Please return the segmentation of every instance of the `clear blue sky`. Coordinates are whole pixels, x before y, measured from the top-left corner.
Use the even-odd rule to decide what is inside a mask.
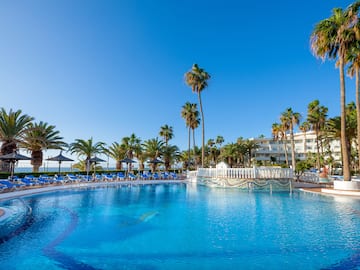
[[[144,0],[94,1],[90,0],[30,1],[5,0],[0,2],[0,106],[8,109],[21,109],[25,113],[53,125],[60,131],[66,142],[70,143],[79,138],[105,142],[110,144],[134,133],[143,140],[157,137],[160,127],[165,124],[173,126],[175,138],[170,142],[185,150],[187,146],[187,132],[184,121],[179,114],[186,101],[197,102],[197,97],[184,82],[184,74],[195,63],[209,72],[212,77],[202,95],[205,116],[206,140],[222,135],[227,143],[233,142],[239,137],[271,136],[271,125],[279,121],[280,115],[288,106],[305,117],[308,103],[316,99],[329,108],[329,116],[340,115],[338,71],[334,62],[323,62],[312,55],[309,48],[309,37],[316,23],[329,16],[333,7],[345,7],[353,1],[317,0],[291,1],[287,0],[267,1],[212,1],[206,0],[194,1]],[[355,99],[354,80],[347,79],[347,103]],[[197,145],[201,143],[201,128],[197,132]]]

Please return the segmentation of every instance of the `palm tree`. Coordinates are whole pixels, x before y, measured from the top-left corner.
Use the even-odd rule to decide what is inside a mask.
[[[215,143],[214,139],[210,139],[207,141],[208,153],[209,151],[208,155],[210,156],[208,156],[210,160],[210,163],[211,165],[216,163],[216,155],[217,149],[215,145],[217,144]]]
[[[143,145],[145,154],[147,158],[154,159],[155,159],[161,156],[163,152],[164,142],[156,137],[156,138],[151,139],[144,141]],[[155,171],[156,169],[156,163],[154,163],[150,166],[152,166],[152,171]]]
[[[350,77],[355,77],[356,100],[356,115],[357,123],[360,123],[360,73],[359,75],[360,69],[360,41],[357,40],[357,41],[353,43],[348,52],[346,60],[346,61],[351,63],[348,68],[348,73]],[[357,148],[358,156],[360,157],[360,124],[358,124],[357,127]],[[358,166],[360,169],[360,158],[358,160]]]
[[[294,171],[296,167],[295,152],[294,133],[294,126],[299,124],[301,116],[300,113],[296,112],[293,112],[291,108],[288,108],[282,113],[281,118],[281,122],[288,127],[288,129],[290,132],[291,147],[292,153],[292,167]]]
[[[225,140],[224,140],[223,136],[218,135],[216,138],[215,142],[219,147],[220,149],[223,142],[224,143]]]
[[[278,156],[279,160],[277,161],[277,158],[275,162],[280,162],[280,157],[279,142],[281,139],[281,125],[278,123],[273,123],[272,126],[272,131],[271,131],[273,138],[274,141],[277,141]]]
[[[164,159],[165,170],[168,171],[170,170],[171,166],[172,163],[177,159],[178,159],[180,155],[178,146],[172,145],[165,145],[162,150],[163,159]]]
[[[317,163],[316,165],[319,172],[320,170],[321,165],[320,162],[320,151],[319,138],[321,130],[324,128],[326,121],[327,114],[328,110],[328,108],[324,106],[321,106],[319,100],[314,100],[308,104],[307,119],[307,120],[310,125],[311,129],[315,131],[316,140],[317,154]]]
[[[163,137],[166,147],[168,145],[168,141],[172,139],[174,136],[173,131],[173,127],[169,126],[167,124],[163,126],[160,129],[159,135],[162,137]]]
[[[122,138],[122,143],[125,147],[127,151],[125,156],[131,159],[133,159],[135,150],[139,147],[141,143],[141,139],[137,137],[133,132],[130,136],[131,137],[126,137]],[[131,171],[132,164],[131,163],[127,166],[129,166],[129,171]]]
[[[353,141],[354,142],[355,141],[357,128],[356,117],[356,113],[355,104],[352,102],[346,106],[346,125],[347,123],[346,129],[347,135],[348,133],[346,144],[347,144],[347,148],[350,149]],[[341,135],[341,118],[339,117],[334,117],[327,120],[324,128],[325,134],[328,139],[340,139]]]
[[[188,155],[187,153],[188,160],[187,162],[188,166],[186,167],[189,167],[190,163],[191,156],[190,155],[190,150],[191,138],[190,133],[191,129],[190,125],[191,121],[190,122],[191,118],[190,116],[191,114],[191,104],[190,102],[186,102],[185,105],[182,106],[181,115],[182,117],[185,121],[186,126],[188,129]]]
[[[257,142],[253,140],[247,140],[244,142],[244,146],[248,159],[248,167],[251,167],[252,163],[253,150],[257,149],[259,146]]]
[[[195,140],[195,129],[200,125],[200,121],[199,112],[197,109],[197,104],[192,104],[192,108],[190,122],[190,127],[192,131],[193,143],[193,151],[194,159],[196,159],[196,153],[195,149],[196,145]]]
[[[229,165],[231,168],[235,165],[236,161],[239,156],[239,145],[236,143],[225,144],[222,150],[221,157],[226,160]]]
[[[299,129],[303,132],[304,136],[304,146],[305,160],[307,156],[307,150],[306,152],[307,148],[306,137],[306,133],[310,130],[310,126],[311,127],[309,122],[306,121],[302,123],[299,127]]]
[[[280,125],[280,139],[282,142],[284,147],[285,157],[286,166],[289,166],[288,155],[288,149],[287,145],[288,139],[287,133],[289,130],[289,125],[288,121],[284,118],[282,118],[280,117],[281,124]]]
[[[137,145],[136,143],[134,150],[134,154],[137,159],[139,163],[139,171],[143,171],[145,167],[144,164],[146,160],[146,155],[144,151],[143,146],[141,143],[141,139]]]
[[[33,172],[38,172],[40,167],[43,162],[43,150],[52,149],[62,149],[68,146],[63,140],[63,137],[59,136],[60,132],[55,130],[55,126],[51,125],[48,125],[48,123],[40,121],[39,123],[31,124],[24,134],[23,141],[19,143],[21,147],[25,148],[31,152],[31,164],[33,167]]]
[[[201,115],[202,125],[202,167],[204,167],[205,147],[205,133],[204,114],[203,110],[201,97],[201,93],[208,85],[207,81],[210,79],[210,75],[203,69],[201,68],[196,64],[192,65],[192,69],[185,74],[185,80],[187,84],[191,87],[193,92],[197,93],[198,97]]]
[[[122,164],[121,160],[123,159],[126,154],[126,150],[127,151],[124,144],[119,144],[118,142],[114,142],[105,152],[112,158],[116,161],[116,170],[122,170]]]
[[[333,59],[337,59],[337,67],[339,67],[340,83],[340,92],[341,124],[341,143],[343,167],[343,176],[345,181],[349,181],[351,179],[349,153],[349,149],[347,149],[346,140],[347,142],[346,133],[346,114],[345,109],[346,105],[345,96],[345,86],[344,69],[346,62],[346,55],[351,45],[356,39],[354,32],[352,29],[357,21],[357,16],[359,5],[359,0],[345,10],[338,8],[333,9],[333,13],[330,17],[319,22],[315,27],[310,39],[311,43],[311,48],[314,55],[323,59],[324,61],[326,58]]]
[[[22,110],[13,111],[11,108],[8,113],[4,108],[1,108],[0,113],[0,140],[2,143],[0,150],[0,154],[4,155],[13,153],[18,147],[18,143],[22,141],[22,137],[27,129],[30,125],[34,118],[22,113]],[[1,162],[0,164],[1,166],[0,171],[10,171],[10,167],[8,162]]]
[[[72,143],[70,145],[69,150],[72,154],[76,154],[79,156],[85,156],[85,162],[87,171],[91,170],[90,169],[90,165],[89,160],[90,160],[92,155],[100,154],[104,152],[105,147],[105,143],[103,142],[98,142],[94,143],[92,138],[88,139],[90,140],[77,139]]]
[[[197,109],[197,105],[194,103],[187,102],[183,105],[181,113],[182,118],[185,120],[186,126],[187,128],[188,126],[188,156],[187,154],[188,160],[188,165],[190,165],[191,154],[190,152],[191,146],[190,148],[191,140],[191,129],[193,132],[193,144],[195,149],[195,130],[198,126],[200,122],[199,115],[199,113]]]

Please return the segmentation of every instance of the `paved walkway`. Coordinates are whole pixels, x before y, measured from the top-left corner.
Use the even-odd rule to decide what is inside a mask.
[[[125,181],[103,182],[94,182],[86,183],[82,182],[78,183],[74,183],[59,185],[52,185],[23,189],[9,192],[1,193],[0,196],[0,201],[14,198],[22,196],[26,196],[35,194],[48,192],[52,191],[69,189],[74,188],[96,187],[107,186],[121,185],[136,184],[154,184],[173,183],[177,183],[186,182],[186,180],[133,180]]]
[[[360,200],[360,191],[352,190],[338,190],[331,188],[301,188],[299,189],[308,192],[320,193],[326,195],[346,196],[359,197]]]

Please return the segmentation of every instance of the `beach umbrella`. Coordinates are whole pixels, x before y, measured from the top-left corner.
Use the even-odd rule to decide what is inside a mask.
[[[156,158],[153,159],[147,162],[153,164],[154,166],[153,167],[153,171],[155,171],[157,164],[164,163],[163,161]]]
[[[10,164],[10,175],[12,179],[13,177],[15,165],[16,162],[20,160],[31,160],[31,158],[20,154],[15,151],[13,153],[0,156],[0,160],[11,163]]]
[[[122,162],[123,162],[127,164],[127,170],[128,172],[129,170],[129,164],[128,166],[129,163],[133,163],[137,162],[133,160],[127,157],[119,161]]]
[[[150,163],[154,164],[165,163],[163,161],[156,158],[154,159],[153,159],[147,162]]]
[[[105,160],[99,158],[95,156],[95,157],[89,159],[88,162],[93,163],[94,163],[94,176],[96,172],[96,163],[105,162]]]
[[[59,163],[59,174],[60,176],[60,172],[61,162],[66,161],[73,161],[75,160],[66,157],[62,155],[62,151],[60,151],[60,154],[54,157],[49,158],[46,160],[51,161],[58,161]]]

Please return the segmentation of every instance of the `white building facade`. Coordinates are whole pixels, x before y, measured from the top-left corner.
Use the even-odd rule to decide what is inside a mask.
[[[275,161],[275,163],[286,163],[285,152],[285,148],[286,146],[288,157],[288,161],[291,165],[291,144],[290,135],[287,135],[287,140],[275,140],[272,138],[258,138],[250,139],[257,142],[258,148],[254,152],[254,158],[258,161],[264,162],[266,163]],[[294,133],[295,151],[295,160],[306,160],[306,153],[317,153],[316,136],[314,131],[309,131],[305,133],[304,132]],[[332,140],[329,145],[331,154],[335,161],[341,161],[341,148],[339,140]]]

